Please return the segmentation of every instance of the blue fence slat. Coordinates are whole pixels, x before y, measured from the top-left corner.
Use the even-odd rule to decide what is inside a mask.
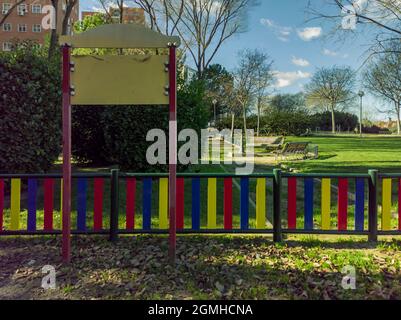
[[[240,204],[241,224],[241,230],[248,230],[249,228],[249,178],[241,178],[241,187]]]
[[[192,180],[192,229],[195,230],[200,230],[200,180],[199,178],[195,178],[193,179]]]
[[[356,181],[355,202],[355,227],[356,231],[364,231],[364,222],[365,200],[365,183],[364,179],[358,178]]]
[[[313,222],[313,210],[314,188],[314,180],[310,178],[308,178],[304,180],[304,209],[305,213],[304,218],[304,226],[305,230],[313,230],[314,227]]]
[[[28,209],[27,230],[30,231],[36,231],[36,215],[37,209],[36,205],[37,191],[37,180],[35,179],[29,179],[28,182]]]
[[[143,230],[147,231],[151,230],[151,215],[152,195],[152,180],[151,178],[147,178],[143,180]]]
[[[86,222],[87,198],[87,179],[81,178],[83,179],[78,179],[77,198],[77,230],[80,231],[87,231]]]

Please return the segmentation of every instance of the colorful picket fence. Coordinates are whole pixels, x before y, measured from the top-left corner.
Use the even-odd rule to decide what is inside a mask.
[[[177,229],[178,233],[268,233],[359,234],[363,235],[388,234],[401,235],[401,175],[377,175],[373,178],[371,174],[349,175],[301,175],[281,173],[277,174],[257,174],[248,176],[212,175],[179,175],[177,182],[177,209],[176,213]],[[74,191],[74,208],[76,212],[74,233],[106,233],[112,231],[116,233],[164,233],[168,231],[169,224],[168,213],[168,175],[116,174],[118,188],[125,188],[125,198],[118,199],[119,191],[108,193],[113,187],[112,174],[73,175]],[[61,196],[55,194],[62,191],[61,176],[55,175],[0,175],[0,231],[2,235],[13,234],[60,233],[54,222],[54,211],[61,208]],[[109,211],[105,206],[105,196],[111,197],[110,202],[117,201],[116,212]],[[110,227],[113,214],[120,217],[120,229],[114,230]],[[38,227],[38,213],[39,209],[43,217],[43,226]],[[398,202],[398,215],[394,215],[393,205]],[[26,210],[26,224],[22,219],[22,210]],[[398,228],[393,226],[398,219]]]

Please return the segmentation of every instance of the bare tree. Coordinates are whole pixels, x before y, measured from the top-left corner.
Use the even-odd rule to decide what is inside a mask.
[[[253,55],[253,59],[255,59],[256,67],[256,79],[255,77],[256,85],[256,89],[257,111],[257,135],[259,138],[260,130],[260,122],[261,112],[263,101],[263,99],[266,99],[268,87],[272,84],[274,78],[274,74],[272,70],[273,61],[269,57],[268,55],[264,53],[259,51],[255,51]]]
[[[306,97],[308,105],[314,107],[326,107],[331,111],[332,117],[332,133],[336,132],[335,112],[340,105],[344,108],[350,104],[355,97],[353,92],[355,81],[355,73],[348,67],[333,67],[331,68],[322,68],[317,70],[313,76],[309,84],[307,84],[305,88],[306,92]]]
[[[52,5],[55,9],[55,17],[56,21],[55,22],[56,26],[58,26],[58,18],[60,17],[59,12],[59,7],[60,3],[65,4],[65,9],[64,13],[62,17],[61,26],[61,35],[66,35],[69,31],[69,24],[71,15],[74,8],[77,4],[79,0],[51,0]],[[58,41],[59,31],[57,28],[51,30],[50,42],[48,54],[49,60],[55,53]]]
[[[209,66],[224,42],[236,34],[245,31],[247,26],[246,19],[248,10],[250,6],[256,3],[255,0],[135,0],[136,3],[145,10],[149,18],[151,28],[163,33],[170,35],[174,33],[178,33],[195,64],[200,79],[204,70]]]
[[[322,20],[332,22],[333,26],[333,32],[341,37],[349,35],[365,34],[368,32],[374,36],[374,40],[369,47],[369,56],[381,53],[388,48],[387,43],[392,41],[401,39],[401,1],[397,0],[325,0],[326,5],[319,4],[318,6],[310,1],[306,11],[312,16],[308,21],[317,20]],[[325,12],[323,8],[328,8]]]
[[[166,35],[173,35],[177,33],[177,29],[182,17],[184,10],[184,4],[187,0],[134,0],[135,3],[144,10],[148,17],[150,28]]]
[[[71,15],[73,10],[76,6],[77,5],[79,0],[65,0],[65,5],[66,5],[65,9],[65,13],[63,17],[62,24],[61,34],[64,35],[68,34],[69,30],[69,24]]]
[[[270,82],[273,78],[273,73],[271,69],[272,63],[268,55],[258,50],[246,50],[239,52],[239,63],[238,67],[234,73],[234,83],[235,99],[241,108],[243,119],[245,135],[247,130],[247,113],[253,104],[257,102],[258,112],[260,110],[262,99]]]
[[[397,131],[399,136],[401,133],[401,121],[400,117],[401,111],[401,58],[400,54],[395,53],[392,51],[401,49],[398,43],[392,45],[388,53],[383,54],[376,59],[376,61],[370,63],[367,68],[363,76],[366,87],[375,95],[393,103],[393,108],[385,110],[380,110],[378,111],[395,114],[397,118]]]

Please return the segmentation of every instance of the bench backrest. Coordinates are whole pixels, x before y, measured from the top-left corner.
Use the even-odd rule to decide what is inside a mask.
[[[309,142],[291,142],[286,144],[283,150],[283,153],[290,153],[305,152],[309,144]]]

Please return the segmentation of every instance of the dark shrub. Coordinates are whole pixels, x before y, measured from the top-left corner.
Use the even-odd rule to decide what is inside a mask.
[[[25,45],[12,52],[0,54],[0,171],[10,173],[32,173],[43,172],[49,169],[60,154],[61,146],[61,87],[59,57],[56,57],[54,61],[49,62],[46,56],[37,48],[31,45]]]

